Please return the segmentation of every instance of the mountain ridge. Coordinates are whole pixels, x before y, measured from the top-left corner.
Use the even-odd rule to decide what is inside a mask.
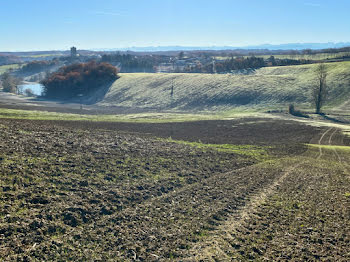
[[[248,45],[239,47],[237,46],[182,46],[178,45],[172,46],[155,46],[135,47],[137,46],[122,48],[104,48],[90,49],[96,51],[131,51],[138,52],[170,51],[179,51],[210,50],[252,50],[256,49],[277,50],[292,50],[315,49],[340,48],[350,46],[350,42],[330,42],[326,43],[297,43],[275,44]]]

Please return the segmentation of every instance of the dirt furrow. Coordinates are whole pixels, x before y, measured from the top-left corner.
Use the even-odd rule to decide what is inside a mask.
[[[205,235],[214,230],[216,226],[226,219],[227,214],[234,212],[245,206],[248,199],[263,187],[270,183],[275,179],[275,174],[269,173],[260,166],[258,170],[256,166],[245,168],[244,171],[221,174],[216,175],[192,186],[177,190],[162,197],[156,198],[131,208],[124,210],[120,213],[102,219],[97,223],[102,228],[109,228],[105,225],[118,225],[114,230],[121,232],[128,232],[128,234],[119,239],[119,246],[124,249],[118,250],[127,257],[128,253],[135,253],[138,259],[152,259],[151,254],[163,259],[173,256],[181,256],[189,246],[198,241]],[[126,220],[133,221],[134,227],[129,229],[127,224],[116,222]],[[152,239],[162,239],[162,242],[155,243]],[[108,234],[108,232],[104,232],[101,234]],[[152,216],[152,220],[148,219]]]
[[[230,257],[222,251],[225,249],[227,251],[228,241],[234,239],[234,233],[236,230],[238,228],[248,220],[253,213],[268,197],[272,195],[275,191],[283,182],[290,173],[299,167],[301,163],[290,163],[290,166],[286,170],[281,172],[282,174],[269,184],[262,188],[258,188],[260,189],[248,198],[244,206],[236,212],[228,214],[227,220],[216,229],[204,243],[198,243],[191,251],[192,255],[199,261],[204,260],[202,261],[226,257],[226,258]],[[223,244],[227,248],[220,249]],[[273,173],[277,170],[270,170],[271,173]]]

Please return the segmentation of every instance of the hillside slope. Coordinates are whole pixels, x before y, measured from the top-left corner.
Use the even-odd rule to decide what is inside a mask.
[[[310,101],[311,86],[317,83],[314,72],[316,65],[303,65],[301,66],[269,67],[256,70],[247,74],[228,75],[218,74],[154,74],[146,73],[124,74],[115,82],[102,100],[98,104],[104,106],[119,106],[164,109],[172,108],[181,110],[192,109],[202,110],[207,109],[227,109],[243,105],[254,106],[274,107],[291,103],[305,103]],[[328,63],[329,73],[327,81],[332,90],[330,96],[330,101],[329,105],[333,106],[344,102],[348,97],[350,86],[350,62]],[[171,96],[171,89],[173,85],[173,96]]]

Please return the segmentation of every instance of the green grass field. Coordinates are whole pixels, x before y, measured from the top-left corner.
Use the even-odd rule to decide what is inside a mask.
[[[266,117],[266,114],[247,110],[248,111],[243,111],[233,110],[224,112],[208,114],[174,113],[148,113],[126,114],[113,115],[109,114],[101,115],[92,115],[80,114],[64,113],[29,110],[21,110],[0,108],[0,118],[9,119],[17,119],[40,120],[57,120],[80,121],[105,122],[131,122],[154,123],[184,122],[203,120],[213,120],[232,119],[246,117]]]
[[[317,82],[315,75],[316,64],[311,65],[276,67],[267,67],[259,69],[248,75],[210,74],[155,74],[145,73],[123,74],[111,87],[99,105],[106,106],[118,106],[161,109],[194,110],[204,111],[209,110],[221,111],[239,107],[253,109],[276,109],[283,108],[290,103],[295,103],[304,107],[310,107],[311,89]],[[327,63],[328,71],[327,83],[331,89],[329,97],[330,98],[328,106],[338,105],[348,100],[350,73],[350,62]],[[175,92],[171,98],[171,88],[173,84]]]
[[[4,65],[0,66],[0,74],[4,73],[5,72],[10,69],[17,69],[19,68],[19,64],[13,64],[9,65]]]

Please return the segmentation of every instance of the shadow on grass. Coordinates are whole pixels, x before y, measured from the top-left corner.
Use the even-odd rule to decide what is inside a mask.
[[[98,89],[94,91],[87,94],[85,94],[81,97],[78,96],[67,99],[62,99],[48,98],[44,96],[38,96],[32,99],[32,101],[45,102],[45,101],[50,102],[54,102],[60,104],[70,104],[74,103],[76,104],[93,105],[103,100],[105,96],[110,90],[114,82],[114,81],[111,82],[102,86]]]
[[[342,119],[338,119],[333,117],[328,116],[324,113],[322,113],[318,114],[326,120],[332,121],[332,122],[344,124],[350,124],[350,122]]]

